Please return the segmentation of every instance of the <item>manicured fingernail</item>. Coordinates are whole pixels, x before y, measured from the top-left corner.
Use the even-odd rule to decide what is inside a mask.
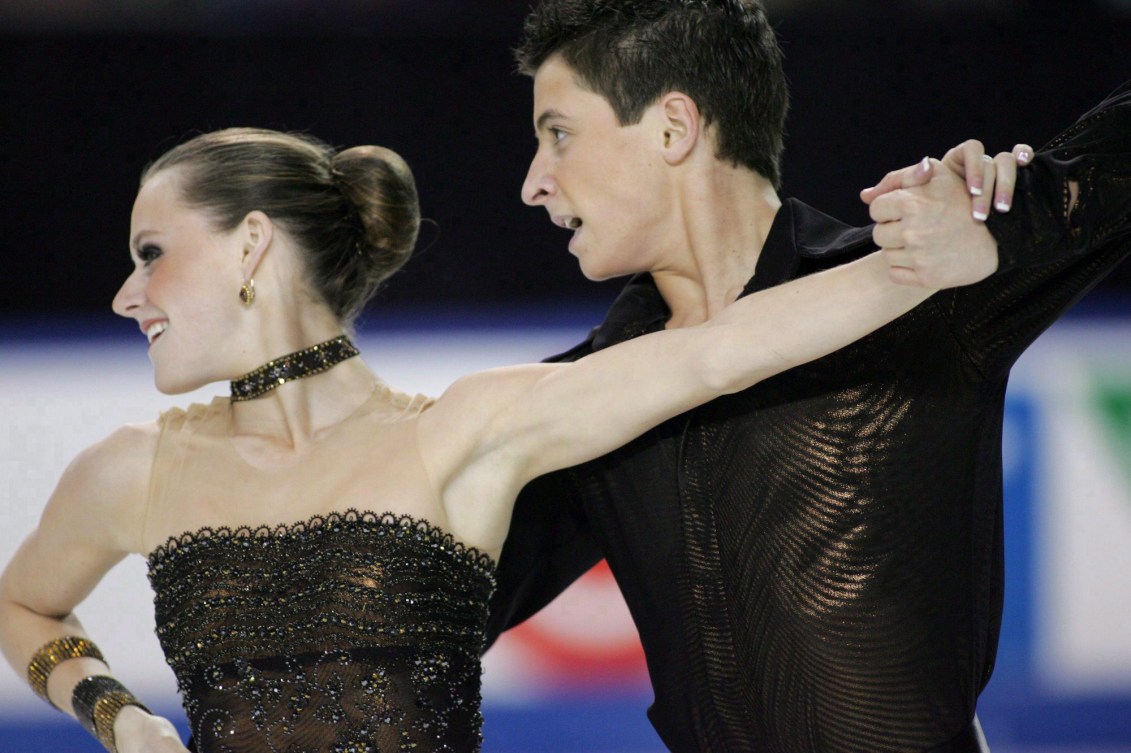
[[[1027,164],[1032,158],[1032,154],[1027,150],[1022,150],[1018,152],[1017,159],[1019,163]]]
[[[985,221],[988,217],[988,212],[983,208],[976,206],[973,209],[973,218],[979,221]]]
[[[995,209],[1000,212],[1005,212],[1009,211],[1010,207],[1010,203],[1007,197],[1001,194],[997,199],[995,203]]]
[[[930,158],[928,157],[924,157],[919,164],[920,170],[926,172],[931,169]]]
[[[970,186],[969,190],[972,196],[981,196],[983,192],[982,186],[976,184]]]

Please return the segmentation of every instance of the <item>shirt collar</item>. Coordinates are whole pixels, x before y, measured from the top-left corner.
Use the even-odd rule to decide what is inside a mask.
[[[865,249],[871,246],[871,226],[860,228],[850,226],[795,199],[786,199],[776,214],[759,257],[754,274],[744,289],[743,295],[772,287],[795,278],[805,261],[823,259]],[[591,332],[589,342],[591,349],[597,350],[645,333],[661,329],[671,314],[650,274],[642,273],[632,277],[612,305],[603,323]]]
[[[777,213],[757,263],[755,273],[744,290],[743,295],[772,287],[796,278],[804,262],[808,260],[820,260],[861,250],[871,245],[871,226],[855,227],[846,224],[795,199],[786,199]]]

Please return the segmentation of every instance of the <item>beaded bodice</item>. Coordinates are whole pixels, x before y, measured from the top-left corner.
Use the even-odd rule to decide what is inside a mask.
[[[476,751],[480,745],[480,663],[487,604],[494,587],[494,562],[429,524],[403,517],[350,511],[278,528],[206,529],[169,540],[149,555],[149,577],[155,592],[157,635],[176,677],[198,751],[205,753],[337,753],[401,751]]]

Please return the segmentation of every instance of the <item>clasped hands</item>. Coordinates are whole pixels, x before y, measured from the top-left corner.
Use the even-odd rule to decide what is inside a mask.
[[[975,283],[993,274],[998,266],[997,244],[983,222],[992,211],[1007,212],[1011,208],[1018,167],[1024,167],[1033,159],[1034,150],[1026,144],[1017,144],[1011,152],[1002,152],[991,158],[980,141],[969,140],[948,151],[942,160],[926,158],[918,164],[888,173],[877,185],[860,192],[874,222],[873,238],[888,264],[892,281],[899,284],[940,289]]]

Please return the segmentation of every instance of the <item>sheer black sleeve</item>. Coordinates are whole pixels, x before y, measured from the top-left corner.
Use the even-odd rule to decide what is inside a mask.
[[[968,356],[968,366],[982,378],[1001,378],[1030,343],[1131,253],[1131,81],[1121,87],[1037,153],[1032,164],[1019,170],[1013,209],[1007,213],[994,215],[986,222],[999,247],[999,273],[979,284],[938,293],[927,305],[939,306],[943,315],[951,318],[955,333]],[[1069,183],[1078,185],[1076,200],[1070,204]]]
[[[501,632],[517,625],[544,607],[573,582],[601,560],[603,556],[584,512],[572,469],[566,469],[535,479],[522,490],[515,505],[510,528],[498,565],[496,591],[491,601],[485,649],[494,643]]]
[[[1048,263],[1073,255],[1082,255],[1128,233],[1131,222],[1131,84],[1130,80],[1038,152],[1032,165],[1019,170],[1017,200],[1010,213],[993,215],[986,223],[999,245],[1000,272]],[[1074,205],[1069,207],[1069,182],[1078,183],[1078,195]]]

